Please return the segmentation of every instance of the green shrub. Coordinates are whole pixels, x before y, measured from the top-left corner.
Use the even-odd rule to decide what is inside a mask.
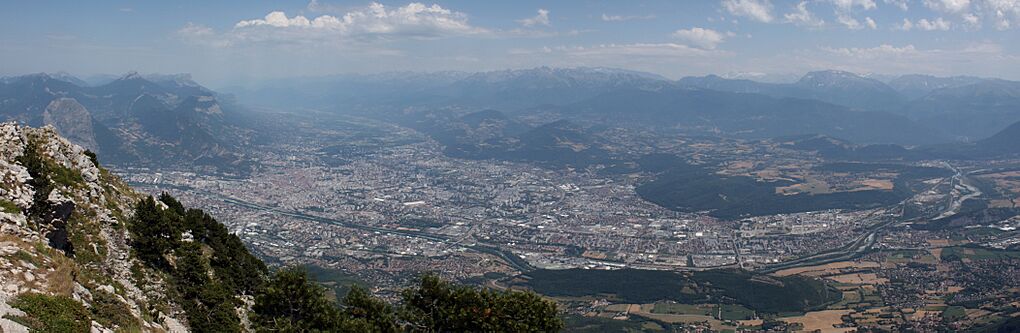
[[[32,293],[18,295],[10,304],[10,305],[25,312],[25,316],[9,318],[24,325],[34,332],[74,333],[79,332],[89,332],[91,325],[91,317],[88,310],[80,303],[66,296],[54,296]]]
[[[54,162],[50,162],[49,165],[50,177],[54,183],[68,187],[75,187],[84,183],[84,179],[80,172],[65,167]]]
[[[7,213],[13,214],[17,214],[21,213],[21,209],[11,201],[0,199],[0,211]]]
[[[86,150],[84,153],[96,167],[100,166],[97,155],[93,152],[90,150]]]
[[[96,290],[92,292],[93,299],[91,304],[92,310],[95,320],[106,327],[111,328],[115,326],[122,330],[131,331],[136,331],[140,330],[140,325],[137,319],[131,315],[130,309],[113,294],[103,291]]]

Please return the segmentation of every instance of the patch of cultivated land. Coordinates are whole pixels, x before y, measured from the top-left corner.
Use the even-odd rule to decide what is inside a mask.
[[[889,281],[884,278],[880,278],[874,273],[853,273],[849,274],[830,276],[825,278],[841,283],[854,284],[883,284]]]
[[[851,313],[853,310],[826,310],[820,311],[809,312],[801,316],[781,318],[778,319],[790,323],[798,323],[804,326],[802,332],[812,332],[817,331],[822,333],[851,332],[857,330],[854,328],[838,328],[834,326],[842,323],[842,316]]]
[[[651,319],[673,324],[674,323],[697,323],[706,322],[711,325],[712,329],[717,331],[734,329],[737,327],[726,325],[723,322],[708,315],[686,314],[673,314],[655,313],[656,304],[645,304],[643,305],[631,305],[631,308],[637,307],[636,311],[629,312],[631,314],[636,315]]]
[[[710,315],[715,311],[715,307],[704,305],[698,305],[674,303],[655,303],[650,312],[658,314],[669,314],[700,315]]]
[[[802,275],[819,276],[829,275],[842,273],[846,269],[855,269],[876,268],[881,267],[879,263],[868,261],[843,261],[839,262],[835,262],[823,265],[799,267],[786,269],[775,272],[773,275],[780,276]]]
[[[879,179],[868,179],[861,181],[862,187],[854,190],[891,190],[895,187],[891,180]]]
[[[816,194],[824,194],[832,192],[828,184],[821,180],[808,177],[801,183],[776,188],[776,194],[791,195],[803,193]]]

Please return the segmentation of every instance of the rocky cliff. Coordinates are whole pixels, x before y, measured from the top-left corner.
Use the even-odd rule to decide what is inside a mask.
[[[106,332],[121,331],[187,331],[183,312],[166,290],[166,276],[146,267],[132,252],[128,227],[133,208],[142,196],[97,164],[95,154],[59,136],[52,125],[39,129],[3,122],[0,126],[0,311],[2,332],[25,332],[43,327],[49,330]],[[73,104],[56,101],[46,111],[52,113],[81,111]],[[86,138],[90,134],[85,130],[79,134]]]

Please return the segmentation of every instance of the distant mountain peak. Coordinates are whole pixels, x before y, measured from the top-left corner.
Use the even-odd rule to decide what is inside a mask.
[[[28,74],[21,76],[21,78],[32,79],[44,79],[42,80],[52,79],[52,76],[49,74],[44,72],[41,72],[37,73]]]
[[[513,69],[475,73],[469,76],[468,79],[483,79],[489,82],[503,81],[512,79],[528,77],[559,77],[590,80],[599,78],[626,77],[637,79],[668,81],[668,79],[659,75],[650,73],[620,69],[603,67],[554,67],[543,66],[527,69]]]
[[[180,86],[195,87],[199,87],[200,85],[192,79],[192,75],[189,73],[167,74],[148,74],[140,76],[149,81],[163,83],[168,83]]]
[[[165,164],[169,162],[202,159],[198,164],[211,165],[226,169],[243,162],[239,159],[233,135],[241,133],[224,120],[224,111],[213,92],[193,82],[188,74],[162,75],[143,75],[136,72],[130,72],[102,85],[76,84],[70,75],[40,73],[4,80],[0,85],[0,121],[19,120],[35,126],[51,124],[57,127],[66,137],[95,151],[101,151],[111,162]]]
[[[507,119],[507,116],[503,113],[497,110],[491,109],[487,109],[483,110],[474,112],[461,116],[461,119],[467,121],[478,121],[490,119],[503,120]]]
[[[839,70],[826,70],[822,71],[814,71],[806,73],[797,83],[801,85],[808,85],[818,87],[839,86],[851,83],[859,84],[862,83],[884,85],[880,81],[862,76],[851,72]]]
[[[45,83],[54,79],[50,74],[42,72],[38,73],[35,73],[12,77],[6,79],[7,82],[15,82],[19,81],[26,82],[38,82]]]
[[[812,71],[805,74],[805,77],[820,76],[834,76],[855,77],[863,77],[855,73],[843,70],[831,69],[827,69],[829,70],[824,70]]]
[[[134,71],[130,71],[120,78],[118,79],[121,80],[126,80],[143,79],[141,75],[138,72]]]
[[[801,75],[790,73],[775,73],[753,72],[727,72],[727,73],[716,75],[708,75],[711,76],[718,76],[722,78],[734,80],[748,80],[762,83],[783,84],[787,84],[795,82],[803,76]]]
[[[897,91],[911,99],[920,98],[937,89],[962,87],[968,85],[977,84],[987,80],[977,77],[965,76],[940,77],[924,74],[909,74],[902,75],[894,79],[890,80],[888,84]]]
[[[80,86],[87,86],[88,84],[84,81],[77,77],[67,72],[63,71],[59,71],[48,75],[54,79],[64,81],[70,83]]]

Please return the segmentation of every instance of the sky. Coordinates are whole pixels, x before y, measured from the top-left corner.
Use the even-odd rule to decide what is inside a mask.
[[[898,74],[970,75],[1020,80],[1020,0],[871,0],[537,1],[439,1],[432,2],[315,0],[311,1],[24,1],[0,0],[0,75],[64,71],[83,77],[97,74],[150,73],[191,73],[198,82],[213,86],[276,78],[395,71],[482,71],[540,67],[608,67],[645,71],[673,78],[712,74],[775,80],[788,79],[812,70],[836,69],[865,74]]]

